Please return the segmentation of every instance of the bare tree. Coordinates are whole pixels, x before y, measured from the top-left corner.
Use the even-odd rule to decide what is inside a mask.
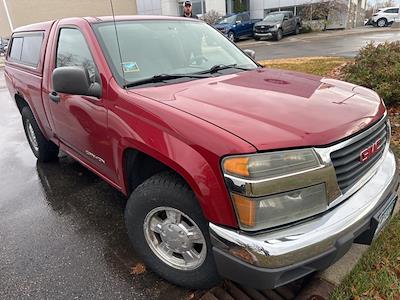
[[[209,11],[201,17],[202,20],[206,22],[206,23],[212,25],[210,24],[214,24],[223,16],[214,10],[211,10]]]

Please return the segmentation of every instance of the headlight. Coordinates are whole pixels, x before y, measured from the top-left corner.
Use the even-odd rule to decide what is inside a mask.
[[[319,161],[315,153],[312,149],[301,149],[299,150],[292,150],[272,152],[263,154],[258,154],[247,156],[228,157],[223,160],[223,168],[225,173],[232,175],[246,178],[257,179],[263,178],[264,179],[291,174],[319,167],[320,166]]]
[[[314,186],[304,188],[275,195],[257,198],[251,198],[232,193],[232,199],[234,204],[238,219],[243,229],[256,230],[268,228],[290,223],[313,216],[326,210],[327,206],[325,184],[319,184]]]
[[[316,153],[311,149],[300,149],[274,152],[244,156],[234,156],[225,158],[222,162],[222,166],[240,226],[246,230],[257,230],[274,227],[307,218],[325,211],[328,206],[326,187],[318,174],[322,167]],[[242,182],[246,184],[263,184],[267,187],[262,195],[253,196],[239,189],[233,188],[234,182]],[[259,192],[255,186],[251,185],[252,189],[250,192]],[[316,174],[311,177],[313,170]]]

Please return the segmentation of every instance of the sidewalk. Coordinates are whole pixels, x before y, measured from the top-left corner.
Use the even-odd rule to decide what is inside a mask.
[[[309,40],[325,38],[341,36],[352,35],[359,35],[372,33],[376,32],[380,33],[383,32],[387,32],[400,31],[400,28],[384,27],[386,28],[371,27],[360,27],[352,29],[336,30],[330,30],[319,32],[315,32],[307,33],[296,35],[290,35],[278,42],[276,41],[268,40],[256,41],[252,39],[237,42],[237,46],[241,47],[250,46],[257,46],[287,43],[297,42],[303,40]]]

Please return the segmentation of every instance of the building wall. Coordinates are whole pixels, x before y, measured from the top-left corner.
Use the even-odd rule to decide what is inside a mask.
[[[165,2],[167,1],[155,0],[136,0],[137,6],[137,13],[143,15],[158,15],[162,14],[161,8],[162,8],[161,2]]]
[[[14,28],[33,23],[61,18],[77,16],[98,16],[111,15],[112,13],[109,0],[38,0],[3,0],[6,2],[12,22]],[[136,14],[136,0],[113,0],[115,15],[129,15]],[[5,8],[3,1],[0,1],[0,32],[1,36],[10,36],[11,30],[6,17]]]
[[[206,0],[205,2],[207,11],[212,10],[216,11],[217,12],[222,15],[225,15],[226,13],[226,1],[224,0]]]

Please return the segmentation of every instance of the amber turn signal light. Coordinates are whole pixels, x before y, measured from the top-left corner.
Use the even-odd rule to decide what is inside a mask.
[[[248,166],[249,158],[247,157],[233,157],[225,160],[224,159],[223,166],[224,170],[229,173],[247,177],[251,174],[249,174]]]
[[[236,194],[232,194],[232,198],[235,206],[238,217],[241,224],[250,227],[254,227],[255,225],[256,207],[256,202],[246,197],[241,196]]]

